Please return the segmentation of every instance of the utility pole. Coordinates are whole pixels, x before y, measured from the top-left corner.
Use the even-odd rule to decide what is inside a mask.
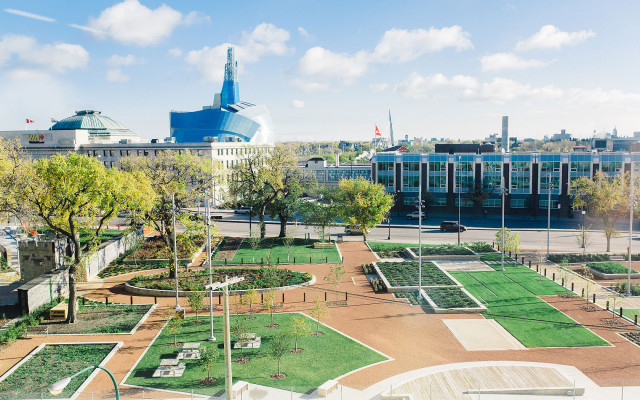
[[[176,218],[175,214],[176,210],[175,203],[175,192],[172,195],[172,219],[173,229],[174,261],[175,280],[176,292],[176,303],[175,308],[176,310],[180,309],[179,300],[178,272],[177,252],[177,248],[176,229],[177,231],[176,222]]]
[[[207,258],[209,273],[209,285],[212,285],[212,260],[211,237],[211,233],[210,229],[211,221],[209,199],[206,199],[206,211],[205,215],[207,219]],[[210,336],[209,341],[215,341],[216,339],[213,332],[213,307],[212,294],[213,290],[209,290],[209,298],[210,320]]]

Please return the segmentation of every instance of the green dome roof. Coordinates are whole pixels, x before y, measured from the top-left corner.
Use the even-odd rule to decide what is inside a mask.
[[[82,129],[89,130],[90,134],[98,135],[121,134],[129,134],[134,135],[134,133],[121,123],[109,117],[102,115],[100,111],[88,110],[84,110],[80,111],[76,111],[76,115],[66,118],[55,123],[49,130],[69,130]]]

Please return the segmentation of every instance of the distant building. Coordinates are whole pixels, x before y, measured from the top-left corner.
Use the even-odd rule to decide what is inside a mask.
[[[567,133],[566,133],[565,129],[562,129],[560,133],[553,134],[550,138],[549,141],[554,142],[558,142],[564,140],[573,140],[572,135]]]
[[[266,106],[240,101],[239,86],[237,79],[237,63],[234,56],[234,48],[228,47],[224,79],[221,93],[215,94],[213,105],[209,106],[204,106],[202,110],[190,112],[174,111],[170,112],[170,134],[176,143],[215,142],[233,142],[270,143],[274,141],[272,123],[270,114]]]
[[[509,152],[509,144],[508,123],[508,116],[503,116],[502,119],[502,133],[501,148],[503,148],[505,152]]]

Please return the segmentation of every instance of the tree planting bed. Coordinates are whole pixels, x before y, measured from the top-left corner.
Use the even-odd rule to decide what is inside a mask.
[[[280,287],[298,285],[311,281],[313,277],[311,274],[277,268],[272,268],[261,267],[257,268],[212,268],[213,282],[220,282],[225,280],[225,276],[243,276],[245,279],[241,283],[229,286],[230,290],[245,290],[251,287],[255,289],[274,287]],[[169,277],[168,271],[163,273],[143,276],[137,276],[128,281],[131,286],[143,288],[173,291],[175,296],[175,279]],[[179,273],[179,291],[204,291],[209,282],[208,268],[204,270]]]
[[[48,399],[52,397],[47,389],[48,386],[85,368],[92,365],[99,365],[115,347],[117,343],[103,343],[99,344],[46,344],[14,370],[10,371],[1,378],[0,387],[0,399],[4,400],[27,399]],[[61,398],[69,398],[86,380],[93,371],[87,371],[72,380],[59,396]]]
[[[415,261],[406,261],[402,262],[387,262],[373,263],[377,274],[381,277],[385,285],[389,291],[411,291],[418,287],[418,275],[419,263]],[[422,287],[437,286],[460,286],[460,284],[453,279],[450,274],[440,269],[432,262],[423,262],[421,271],[422,281]]]
[[[172,260],[173,256],[170,249],[160,236],[154,236],[145,239],[143,243],[135,250],[126,256],[123,261],[127,263],[134,263],[138,261],[151,260]],[[177,239],[178,259],[191,259],[196,251],[202,246],[206,239],[205,235],[192,235],[178,234]]]
[[[601,279],[618,279],[627,278],[629,271],[627,266],[622,264],[618,262],[594,262],[586,263],[595,277]],[[631,269],[631,278],[640,278],[640,273],[633,269]]]
[[[373,242],[367,242],[368,245],[373,252],[377,254],[378,258],[404,258],[405,256],[404,250],[408,247],[415,246],[415,244],[401,243],[374,242]]]
[[[48,334],[99,334],[130,333],[147,314],[153,305],[149,304],[128,305],[122,304],[111,304],[107,305],[99,303],[84,306],[80,305],[77,316],[77,322],[73,324],[57,321],[45,321],[40,325],[48,327]]]
[[[233,372],[234,382],[241,380],[254,384],[289,390],[299,393],[309,393],[328,380],[336,378],[356,369],[387,360],[385,356],[327,327],[320,325],[321,336],[300,337],[298,347],[304,350],[299,353],[288,353],[281,359],[281,372],[287,376],[281,379],[273,379],[269,376],[277,372],[277,361],[270,355],[272,338],[276,333],[289,331],[294,318],[302,316],[315,333],[316,325],[314,320],[296,313],[274,314],[274,321],[278,328],[267,328],[271,321],[269,314],[254,315],[256,319],[245,321],[245,330],[261,338],[261,348],[248,348],[243,350],[243,357],[250,359],[245,363],[233,363]],[[213,346],[219,350],[221,356],[211,369],[211,376],[217,380],[216,384],[206,385],[200,381],[207,377],[207,372],[200,367],[195,360],[184,360],[187,368],[181,377],[152,378],[153,373],[163,359],[176,357],[179,348],[172,346],[175,337],[166,327],[149,347],[144,355],[126,379],[125,384],[186,392],[209,396],[218,395],[224,388],[225,369],[222,354],[222,345],[220,341],[208,342],[210,327],[208,318],[197,324],[193,322],[195,318],[189,317],[179,330],[177,336],[179,342],[199,342],[203,346]],[[214,335],[219,338],[223,337],[221,316],[214,316]],[[231,348],[231,360],[240,359],[240,350]],[[292,350],[295,344],[290,340],[289,346]],[[232,317],[232,328],[236,322]]]
[[[455,287],[434,287],[424,289],[424,291],[427,295],[435,304],[438,308],[445,309],[468,308],[481,308],[481,305],[479,304],[465,293],[461,288]]]

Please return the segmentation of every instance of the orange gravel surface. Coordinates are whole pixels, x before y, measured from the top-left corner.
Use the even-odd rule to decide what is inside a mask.
[[[478,315],[445,314],[441,315],[427,313],[422,308],[413,306],[388,294],[374,294],[363,273],[360,265],[376,260],[374,256],[362,242],[346,242],[339,245],[346,271],[340,286],[339,300],[347,299],[347,306],[331,307],[328,317],[322,322],[389,356],[392,360],[369,367],[341,378],[340,384],[358,389],[364,389],[382,380],[407,371],[436,365],[472,361],[526,361],[573,365],[601,386],[619,386],[624,378],[624,385],[640,385],[640,348],[617,334],[640,330],[627,322],[623,327],[609,328],[601,321],[605,318],[610,318],[611,314],[604,311],[586,312],[578,308],[585,303],[577,298],[566,299],[555,296],[542,297],[549,303],[611,343],[612,347],[572,348],[548,348],[521,350],[467,352],[445,326],[441,319],[462,319],[483,318]],[[175,306],[175,297],[158,298],[158,307],[133,335],[96,335],[40,336],[20,339],[0,354],[0,374],[5,372],[41,343],[109,341],[123,341],[123,345],[106,365],[120,383],[165,323],[168,309]],[[312,286],[277,293],[277,301],[284,301],[283,312],[310,312],[314,297],[331,301],[336,300],[335,288],[323,280],[331,266],[327,264],[291,265],[292,270],[310,272],[316,276],[316,283]],[[80,294],[102,302],[107,295],[110,301],[125,303],[153,303],[154,299],[140,296],[130,296],[123,288],[123,283],[135,275],[156,272],[144,271],[105,279],[101,286],[92,284],[80,289]],[[107,395],[113,393],[112,383],[106,374],[99,373],[86,388],[83,395],[100,392]],[[180,395],[158,391],[145,390],[146,398],[180,398]],[[132,397],[141,398],[141,390],[123,385],[120,389],[123,398]],[[187,306],[187,299],[180,297],[180,305]]]

